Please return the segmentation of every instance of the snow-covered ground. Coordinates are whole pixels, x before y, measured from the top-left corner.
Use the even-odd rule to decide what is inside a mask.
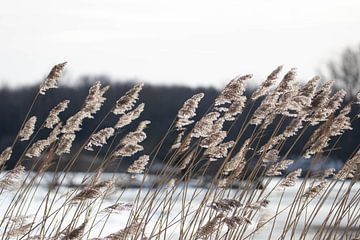
[[[123,211],[120,213],[111,215],[105,225],[103,223],[107,215],[103,214],[98,215],[96,219],[91,218],[89,224],[96,224],[88,237],[86,233],[84,238],[97,237],[100,230],[104,227],[101,236],[115,232],[121,229],[125,226],[131,211]],[[20,215],[26,215],[36,219],[36,223],[42,218],[42,214],[45,208],[45,203],[41,208],[40,212],[36,213],[38,209],[48,192],[47,183],[54,177],[50,174],[45,174],[38,189],[32,188],[28,196],[33,197],[31,204],[25,204],[23,209]],[[290,205],[297,192],[301,183],[299,179],[296,186],[285,189],[284,195],[282,189],[278,189],[272,192],[267,199],[271,202],[267,207],[260,210],[260,214],[265,214],[271,217],[274,215],[277,209],[281,210]],[[313,233],[322,223],[329,214],[330,209],[333,202],[339,189],[342,188],[344,193],[351,181],[337,183],[329,194],[325,203],[320,209],[313,221],[306,239],[312,239]],[[109,196],[104,199],[100,207],[98,203],[94,205],[93,212],[111,205],[117,201],[125,203],[133,203],[139,190],[138,188],[128,188],[125,190],[120,188],[116,188]],[[289,208],[276,217],[276,225],[270,222],[257,232],[253,239],[267,239],[272,227],[274,227],[271,239],[277,239],[282,231],[289,211]],[[300,218],[298,225],[293,237],[294,239],[298,239],[299,235],[303,228],[305,219],[310,218],[310,214],[316,206],[317,200],[311,202]],[[204,196],[206,189],[190,187],[188,190],[188,200],[194,193],[198,196],[192,201],[191,210],[196,210]],[[0,196],[0,214],[4,217],[6,210],[14,196],[14,192],[3,192]],[[58,195],[63,197],[59,200],[55,200],[51,213],[59,208],[63,203],[64,196],[74,191],[74,188],[68,187],[60,187]],[[178,220],[182,208],[182,204],[179,199],[175,203],[169,214],[169,222]],[[83,178],[83,174],[75,173],[77,174],[68,174],[64,180],[65,185],[75,185],[80,184]],[[178,239],[179,229],[179,225],[175,224],[168,230],[166,239]],[[153,217],[145,231],[146,235],[150,237],[152,228],[160,212],[158,211]],[[62,220],[61,216],[63,212],[59,212],[53,223],[57,225],[62,221],[62,228],[66,227],[69,217]],[[360,183],[356,182],[350,193],[350,199],[360,187]],[[128,176],[120,174],[114,178],[123,182],[129,181]],[[161,201],[166,193],[170,189],[162,189],[157,200]],[[280,179],[273,179],[270,183],[267,189],[272,189]],[[152,192],[156,190],[144,188],[141,192],[141,196],[144,196],[148,191]],[[249,226],[249,232],[257,225],[256,220]],[[77,208],[73,206],[70,207],[68,217]],[[228,196],[233,196],[236,190],[231,190]],[[173,197],[175,200],[179,190],[174,192]],[[286,236],[287,240],[291,235],[291,230]],[[4,224],[2,224],[0,231],[4,231]],[[205,218],[201,225],[205,224],[205,222],[209,219]],[[109,178],[113,176],[109,174],[104,177]],[[54,192],[52,192],[49,199],[52,199]],[[359,228],[359,223],[354,226]],[[283,198],[279,201],[283,193]],[[82,224],[81,220],[78,225]],[[181,184],[178,188],[182,188]],[[88,231],[86,227],[85,233]]]

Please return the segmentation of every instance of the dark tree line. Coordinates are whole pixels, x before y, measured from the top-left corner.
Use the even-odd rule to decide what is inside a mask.
[[[178,110],[186,99],[199,92],[204,92],[205,96],[201,102],[198,111],[198,116],[200,116],[208,110],[218,93],[217,89],[209,88],[203,88],[193,89],[186,87],[169,87],[145,85],[140,97],[140,102],[145,102],[145,110],[141,116],[141,119],[151,120],[152,123],[146,131],[148,137],[144,143],[145,149],[145,153],[150,153],[161,139],[176,116]],[[11,90],[6,88],[0,89],[0,151],[10,145],[19,129],[29,107],[38,89],[36,86]],[[48,113],[56,104],[65,99],[69,99],[71,101],[68,109],[60,115],[63,122],[78,110],[81,106],[88,92],[88,89],[95,80],[92,78],[84,78],[78,86],[74,87],[63,86],[58,89],[49,91],[45,96],[41,96],[36,103],[31,114],[38,116],[38,124],[44,121]],[[86,119],[83,124],[83,130],[77,134],[76,144],[81,145],[110,109],[119,97],[123,95],[134,83],[128,82],[111,83],[111,87],[106,95],[107,99],[101,110],[96,114],[95,119]],[[340,138],[336,149],[331,152],[331,157],[344,161],[351,155],[357,146],[360,138],[359,124],[355,121],[353,125],[354,131],[348,131]],[[294,147],[292,151],[292,158],[298,158],[307,139],[314,129],[309,128],[303,135]],[[177,134],[173,132],[169,136],[164,143],[157,156],[156,161],[163,161],[166,154]],[[228,138],[233,140],[245,121],[245,117],[250,109],[249,105],[242,115],[235,123],[233,130]],[[16,160],[21,154],[27,143],[17,143],[14,154],[8,164],[9,168],[14,165]],[[102,127],[112,126],[117,120],[116,116],[111,116],[103,122]],[[266,140],[266,134],[274,131],[277,120],[264,132],[263,144]],[[125,128],[123,133],[133,130],[138,122],[138,121]],[[75,170],[83,170],[87,168],[86,163],[80,163],[75,168]],[[283,149],[286,150],[292,145],[294,139],[289,139],[285,144]],[[252,130],[250,127],[247,132],[243,135],[243,140],[250,136]],[[47,137],[48,132],[44,130],[39,135],[39,139]],[[109,83],[108,79],[104,78],[100,81],[105,85]],[[214,163],[209,169],[216,168],[219,163]],[[246,92],[247,97],[251,95],[251,89]],[[357,109],[350,115],[354,116]],[[252,109],[256,108],[258,101]],[[332,143],[337,140],[335,138]]]

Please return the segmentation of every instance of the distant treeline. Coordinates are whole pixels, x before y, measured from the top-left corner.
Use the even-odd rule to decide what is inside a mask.
[[[146,130],[147,138],[144,143],[145,153],[150,153],[160,141],[175,118],[178,110],[187,99],[196,93],[201,92],[205,93],[205,96],[201,102],[197,111],[199,116],[205,113],[211,106],[219,91],[213,88],[198,88],[194,89],[187,87],[174,86],[170,87],[166,86],[153,86],[146,83],[140,95],[140,102],[145,102],[145,109],[141,116],[141,120],[150,120],[151,124]],[[39,86],[32,86],[15,89],[0,88],[0,152],[12,143],[23,121],[35,95]],[[75,87],[63,86],[47,92],[45,96],[40,96],[29,116],[34,115],[38,117],[38,127],[45,119],[51,109],[61,101],[66,99],[70,100],[69,108],[60,115],[63,122],[80,108],[88,92],[89,87],[93,84],[94,79],[87,77],[81,80],[79,85]],[[96,114],[94,119],[86,119],[83,123],[83,130],[77,133],[76,145],[82,144],[113,106],[117,99],[133,86],[133,82],[110,82],[105,78],[100,80],[103,85],[110,84],[111,86],[106,95],[107,99],[101,110]],[[330,147],[337,140],[336,149],[331,150],[330,157],[344,161],[355,151],[360,138],[359,124],[355,121],[353,124],[354,131],[347,131],[342,137],[333,139],[330,143]],[[298,158],[308,137],[312,133],[313,129],[309,128],[293,146],[294,141],[296,137],[288,139],[282,149],[285,151],[292,147],[291,154],[291,158]],[[176,137],[176,133],[172,132],[165,140],[162,147],[157,155],[156,160],[160,162],[164,159],[168,150]],[[240,130],[244,122],[247,115],[251,116],[251,112],[259,105],[260,101],[248,104],[242,115],[234,124],[233,128]],[[7,165],[8,169],[12,167],[21,155],[28,142],[16,144],[13,155]],[[114,125],[118,121],[116,117],[111,115],[104,120],[101,126],[106,127]],[[263,141],[266,140],[267,133],[274,133],[275,122],[265,130]],[[123,134],[134,129],[139,120],[123,129]],[[241,141],[245,140],[251,133],[253,128],[250,127],[243,135]],[[48,131],[44,130],[39,132],[38,139],[46,138]],[[77,165],[75,170],[85,170],[88,166]],[[350,116],[354,116],[359,109],[357,106]],[[246,93],[247,97],[251,95],[252,90],[248,89]],[[235,138],[237,135],[229,135],[228,139]],[[220,163],[214,163],[213,165],[214,169]],[[328,156],[326,151],[323,156]],[[231,131],[233,134],[239,131]],[[105,154],[104,150],[99,154]]]

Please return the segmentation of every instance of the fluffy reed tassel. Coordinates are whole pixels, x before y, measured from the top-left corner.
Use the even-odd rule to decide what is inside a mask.
[[[100,190],[102,189],[99,187],[91,186],[93,187],[88,187],[84,189],[73,197],[71,200],[71,203],[79,203],[83,201],[95,199],[101,196],[104,193]]]
[[[30,228],[34,225],[32,223],[28,223],[28,224],[23,225],[15,228],[11,230],[8,233],[7,231],[7,236],[11,238],[18,238],[29,232],[32,229]]]
[[[14,218],[10,216],[11,217],[5,217],[5,219],[8,219],[9,223],[11,223],[13,228],[18,228],[25,225],[29,223],[29,221],[33,219],[35,217],[32,215],[21,215],[14,217]]]
[[[266,164],[267,163],[271,163],[276,162],[279,158],[279,151],[276,149],[272,149],[265,153],[265,154],[262,160],[262,162]]]
[[[284,66],[278,66],[267,78],[261,85],[257,90],[255,90],[251,97],[252,100],[254,101],[258,99],[260,97],[266,95],[270,87],[274,84],[277,79],[279,74],[283,67]]]
[[[13,169],[6,173],[0,181],[0,187],[1,189],[10,191],[18,189],[18,188],[22,182],[22,176],[23,176],[25,171],[25,167],[21,165],[18,165]]]
[[[245,90],[246,84],[246,80],[252,79],[252,75],[245,75],[243,76],[239,76],[230,81],[230,83],[224,88],[220,94],[215,100],[215,106],[220,106],[227,103],[231,103],[235,100],[236,100],[241,96],[242,96]]]
[[[183,129],[183,127],[188,125],[194,122],[195,121],[190,119],[196,116],[196,110],[198,107],[198,105],[201,100],[204,96],[204,93],[198,93],[191,97],[190,99],[186,100],[182,107],[178,112],[177,117],[177,121],[175,125],[178,131]]]
[[[40,156],[45,149],[58,140],[58,136],[61,132],[61,128],[62,124],[60,122],[53,130],[49,135],[49,137],[45,139],[41,140],[39,140],[32,145],[27,151],[25,155],[30,158],[35,157],[40,157]]]
[[[65,236],[60,239],[64,240],[71,240],[82,239],[87,222],[87,220],[85,220],[80,226],[65,234]]]
[[[222,131],[224,120],[225,122],[225,118],[220,118],[213,124],[211,133],[206,137],[200,142],[200,147],[205,148],[209,148],[214,147],[218,145],[223,141],[227,134],[226,131]]]
[[[36,116],[32,116],[24,125],[24,126],[19,133],[20,142],[21,141],[29,140],[32,135],[34,131],[35,126],[37,119],[37,117]]]
[[[240,226],[244,224],[252,224],[251,220],[249,218],[241,216],[234,216],[230,217],[226,217],[221,221],[226,224],[229,229],[233,230]]]
[[[276,113],[281,113],[285,114],[289,107],[289,105],[282,106],[281,102],[282,103],[286,103],[288,99],[287,97],[290,92],[290,96],[293,96],[294,89],[293,82],[295,78],[295,69],[291,69],[288,73],[286,73],[279,85],[270,93],[272,94],[267,95],[260,105],[255,111],[249,123],[257,126],[263,123],[264,124],[260,127],[265,130],[267,126],[272,122],[276,115]]]
[[[151,122],[146,120],[141,122],[140,122],[135,132],[131,132],[124,137],[121,141],[121,143],[125,145],[125,144],[138,143],[143,141],[146,137],[144,130]]]
[[[229,141],[210,148],[206,149],[204,153],[205,156],[209,157],[209,161],[217,161],[217,159],[223,158],[227,156],[228,154],[228,149],[233,147],[235,143],[234,141]]]
[[[354,156],[349,160],[348,160],[334,177],[336,179],[342,180],[346,180],[348,178],[353,178],[356,172],[356,171],[360,169],[360,150],[358,150]]]
[[[179,133],[178,134],[175,141],[171,147],[171,149],[178,149],[182,144],[182,137],[184,136],[185,132],[186,131],[182,131]]]
[[[332,136],[337,136],[341,135],[347,130],[352,130],[350,117],[348,115],[350,114],[351,110],[351,104],[348,104],[342,109],[337,117],[335,117],[330,128],[331,133],[329,134]]]
[[[325,190],[329,183],[328,181],[323,179],[318,184],[314,185],[306,190],[306,191],[303,195],[303,197],[307,199],[311,199],[316,197],[322,194]]]
[[[140,174],[144,172],[145,168],[149,161],[149,156],[147,155],[142,155],[144,156],[140,156],[137,160],[135,160],[133,164],[131,164],[127,170],[128,173],[135,174]]]
[[[262,127],[264,129],[270,124],[271,124],[276,114],[280,114],[284,116],[292,117],[296,117],[297,113],[301,111],[301,107],[302,97],[299,93],[299,86],[296,84],[294,84],[296,72],[294,68],[287,72],[277,88],[276,87],[276,92],[279,96],[278,100],[275,104],[275,111],[270,109],[269,117],[265,118],[264,123]]]
[[[272,116],[272,112],[275,108],[276,110],[276,105],[279,98],[279,94],[278,93],[275,88],[275,90],[270,93],[272,94],[267,95],[260,105],[255,111],[249,123],[257,126],[263,123],[266,118],[269,118],[269,116]]]
[[[128,157],[129,157],[138,152],[143,150],[143,147],[138,144],[145,140],[147,136],[146,135],[144,131],[145,127],[151,122],[149,121],[141,121],[136,131],[128,133],[120,142],[118,150],[117,150],[112,154],[112,158],[123,157],[127,156]]]
[[[8,148],[4,149],[0,155],[0,167],[9,160],[12,154],[12,148],[10,147],[6,147]]]
[[[225,112],[224,117],[226,121],[234,121],[239,114],[241,114],[245,106],[246,100],[246,96],[239,96],[236,100],[235,99],[229,107],[227,111]]]
[[[246,96],[244,96],[246,85],[246,81],[252,78],[252,75],[245,75],[236,78],[231,81],[223,90],[220,94],[215,100],[215,110],[219,112],[225,112],[224,116],[224,120],[229,121],[234,121],[238,115],[242,112],[246,102]],[[228,103],[231,105],[228,107],[223,105]]]
[[[100,212],[111,213],[121,213],[123,211],[128,211],[132,209],[133,205],[132,203],[117,203],[112,205],[108,207],[107,207]]]
[[[104,237],[103,239],[110,240],[128,240],[135,239],[136,234],[141,233],[143,232],[144,224],[138,221],[135,220],[131,222],[130,225],[121,230],[117,232]]]
[[[121,148],[113,153],[112,158],[126,157],[130,157],[134,155],[134,154],[139,152],[143,150],[144,150],[143,146],[142,146],[138,144],[128,144],[121,147]]]
[[[116,115],[120,115],[123,114],[128,111],[131,110],[139,97],[139,94],[142,89],[144,84],[142,83],[136,85],[135,86],[125,93],[124,97],[123,95],[119,100],[118,99],[115,106],[112,112]]]
[[[106,144],[108,139],[113,136],[114,132],[114,128],[108,127],[110,128],[105,128],[101,130],[100,130],[92,135],[87,145],[84,147],[86,150],[93,151],[93,146],[101,147]]]
[[[296,181],[301,175],[302,169],[298,169],[290,173],[280,182],[279,186],[282,187],[290,187],[295,186],[296,182]]]
[[[81,110],[80,110],[72,116],[68,118],[62,130],[62,133],[72,134],[81,130],[82,121],[86,118],[87,114],[85,111]]]
[[[265,175],[269,177],[279,176],[282,175],[281,171],[286,170],[290,164],[291,165],[294,161],[292,160],[283,160],[281,161],[276,163],[270,166],[271,167],[267,170]]]
[[[65,100],[61,102],[51,110],[48,116],[45,121],[44,127],[47,128],[51,129],[55,125],[60,122],[60,118],[58,117],[59,113],[63,112],[67,108],[70,101],[69,100]]]
[[[327,100],[326,106],[324,106],[320,109],[316,110],[310,118],[310,124],[313,125],[317,125],[318,123],[326,121],[336,110],[338,110],[341,105],[346,94],[346,92],[342,89],[338,91],[332,96]]]
[[[320,77],[318,76],[316,76],[314,77],[304,85],[302,87],[299,92],[302,96],[306,97],[311,100],[312,100],[313,96],[314,97],[316,90],[317,85],[320,79]],[[308,107],[312,106],[311,105],[311,101],[309,105]]]
[[[242,146],[238,153],[229,161],[225,164],[223,172],[226,175],[230,174],[229,173],[238,169],[237,171],[238,175],[240,175],[245,166],[245,158],[246,154],[249,149],[250,141],[250,139],[247,139]]]
[[[193,159],[194,158],[196,154],[196,150],[195,149],[193,150],[188,154],[186,156],[182,161],[181,165],[180,165],[179,169],[182,170],[186,169],[187,167]]]
[[[116,183],[112,180],[105,180],[100,182],[92,184],[91,187],[92,188],[97,190],[101,192],[101,195],[104,195],[108,193],[114,188],[115,184]]]
[[[58,156],[59,156],[66,153],[70,153],[71,148],[74,141],[76,137],[76,135],[72,133],[66,133],[61,136],[61,137],[57,148],[55,152]]]
[[[277,144],[281,141],[296,135],[299,130],[303,128],[303,123],[304,121],[306,116],[305,115],[301,115],[291,121],[290,123],[283,132],[269,139],[269,141],[263,146],[262,146],[258,152],[261,153],[270,149],[271,149]]]
[[[141,103],[133,110],[121,116],[118,121],[115,125],[114,128],[117,129],[123,128],[125,126],[129,125],[130,123],[138,118],[139,118],[140,114],[143,112],[145,105],[144,103]]]
[[[249,203],[244,206],[245,209],[253,211],[251,210],[258,210],[262,208],[266,208],[268,206],[269,202],[270,201],[266,199],[262,199],[258,201],[253,203]]]
[[[204,226],[200,227],[196,233],[196,237],[200,239],[209,239],[209,238],[212,234],[218,230],[218,226],[221,222],[224,217],[225,216],[221,213],[220,213],[207,222]]]
[[[319,128],[315,131],[308,142],[309,147],[306,151],[304,155],[305,158],[308,158],[313,155],[317,153],[322,152],[324,148],[328,146],[328,143],[331,137],[336,136],[343,135],[344,131],[352,129],[350,119],[347,115],[351,112],[351,104],[346,105],[336,117],[332,117]]]
[[[86,118],[88,118],[92,119],[93,117],[92,115],[96,113],[101,107],[106,98],[102,97],[109,88],[108,86],[101,88],[101,86],[100,82],[96,82],[91,88],[90,86],[89,92],[84,102],[83,106],[77,113],[72,116],[67,120],[65,125],[62,130],[62,133],[65,133],[72,134],[76,132],[81,130],[82,121]]]
[[[354,104],[360,104],[360,90],[356,95],[356,102],[355,100]]]
[[[314,96],[312,100],[311,109],[311,115],[307,118],[307,122],[308,120],[312,126],[318,125],[321,121],[325,121],[326,119],[324,116],[324,110],[327,109],[326,107],[329,101],[329,97],[331,93],[331,89],[333,85],[334,81],[329,81],[325,83],[316,91]]]
[[[214,201],[208,205],[208,207],[218,212],[228,212],[241,207],[244,205],[239,201],[235,199],[220,199],[222,200]]]
[[[44,82],[40,85],[39,94],[44,95],[45,95],[45,93],[48,89],[57,88],[58,81],[60,80],[61,76],[67,62],[63,62],[54,66],[51,70]]]
[[[98,111],[99,111],[106,98],[102,96],[108,91],[109,87],[110,86],[101,87],[101,84],[98,80],[91,88],[90,86],[89,92],[85,100],[84,104],[83,108],[82,106],[83,111],[87,113],[87,118],[93,118],[92,114],[94,114]]]
[[[206,137],[210,135],[213,130],[213,125],[215,121],[219,118],[220,114],[217,112],[210,112],[199,120],[195,125],[191,133],[191,137],[199,138],[202,137]]]
[[[340,89],[330,98],[327,106],[327,110],[329,115],[334,112],[340,108],[342,101],[343,103],[344,98],[346,95],[346,91],[342,89]]]

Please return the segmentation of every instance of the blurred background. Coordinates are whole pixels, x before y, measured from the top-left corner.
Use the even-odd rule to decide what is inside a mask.
[[[297,68],[299,82],[308,80],[315,75],[320,75],[323,80],[335,79],[337,88],[343,88],[348,92],[347,101],[360,90],[360,2],[356,0],[287,1],[283,0],[268,1],[264,0],[246,1],[188,1],[174,2],[158,0],[150,1],[111,0],[97,1],[87,0],[69,1],[38,0],[34,1],[0,1],[0,151],[11,144],[23,120],[40,83],[53,65],[65,61],[69,61],[59,89],[50,92],[36,103],[33,114],[37,115],[40,121],[45,119],[50,109],[63,99],[71,99],[70,107],[62,116],[63,120],[71,116],[81,105],[91,84],[98,80],[105,84],[112,84],[105,105],[94,120],[84,122],[83,130],[77,135],[77,144],[81,144],[119,97],[123,94],[136,82],[145,82],[145,87],[139,99],[147,104],[141,119],[150,119],[152,123],[146,132],[149,136],[145,143],[145,151],[149,152],[159,142],[185,100],[197,92],[205,92],[205,97],[199,109],[200,114],[206,111],[222,87],[236,75],[250,73],[254,75],[246,92],[247,96],[279,65],[284,65],[284,72],[293,67]],[[328,167],[339,168],[355,149],[360,139],[360,127],[355,122],[353,131],[346,132],[329,155]],[[309,129],[294,148],[292,157],[306,169],[307,162],[298,157],[303,143],[313,129]],[[90,156],[83,154],[72,170],[79,171],[87,169]],[[11,168],[26,145],[19,145],[7,167]],[[156,160],[160,168],[167,148],[163,147]],[[103,124],[109,126],[117,119],[109,119]],[[134,129],[134,125],[129,125],[127,130]],[[353,117],[359,109],[354,108]],[[271,125],[268,132],[274,132]],[[170,140],[165,146],[171,145]]]

